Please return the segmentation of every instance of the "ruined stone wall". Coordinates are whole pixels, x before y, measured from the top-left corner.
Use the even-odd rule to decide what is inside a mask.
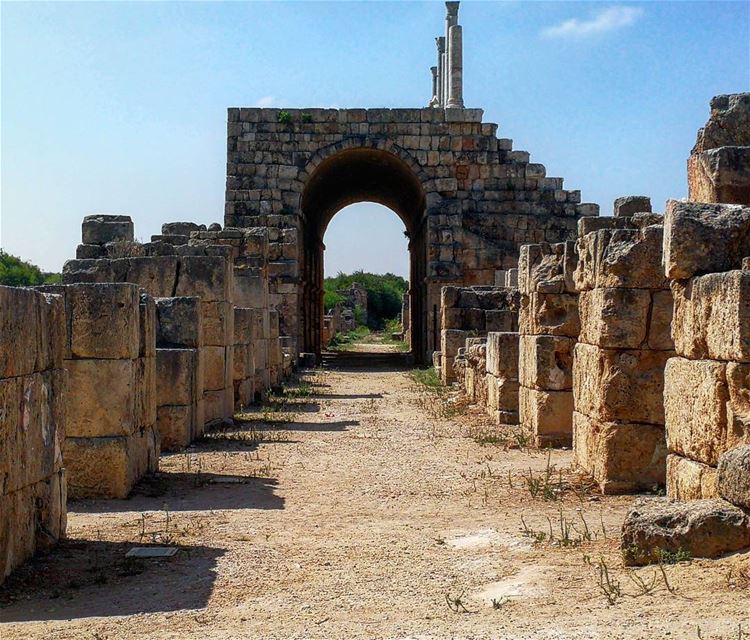
[[[483,407],[487,405],[488,395],[486,372],[486,337],[467,338],[464,348],[460,350],[457,359],[464,359],[463,369],[464,373],[463,381],[465,392],[468,400]]]
[[[154,299],[146,294],[140,294],[137,285],[125,283],[84,283],[72,285],[54,285],[42,287],[44,291],[60,294],[64,299],[68,332],[64,353],[64,367],[68,374],[68,392],[65,398],[67,421],[63,451],[69,496],[73,498],[91,498],[95,497],[126,498],[137,480],[147,473],[157,470],[160,447],[156,421],[156,316]]]
[[[322,265],[316,253],[322,250],[322,236],[329,218],[346,204],[367,199],[385,203],[400,215],[410,235],[413,292],[412,319],[425,359],[437,348],[440,290],[443,285],[494,285],[496,270],[515,267],[520,245],[530,242],[573,240],[578,216],[597,215],[598,206],[580,203],[580,192],[564,190],[562,178],[547,177],[544,165],[530,162],[528,152],[512,150],[512,140],[496,138],[497,125],[483,122],[481,109],[273,109],[231,108],[228,112],[228,141],[225,224],[230,227],[268,227],[272,249],[269,265],[271,304],[282,313],[282,333],[299,336],[301,350],[315,351],[314,345],[305,343],[304,328],[306,321],[319,328],[315,310],[320,305]],[[384,177],[372,183],[336,178],[361,161],[362,165],[381,167]],[[406,202],[404,184],[414,185],[414,197]]]
[[[489,331],[512,331],[517,329],[518,319],[519,298],[517,289],[502,287],[457,287],[449,286],[442,289],[440,310],[441,346],[439,360],[441,379],[445,385],[457,380],[464,382],[464,378],[454,371],[454,361],[460,350],[465,348],[467,338],[478,337],[485,337]]]
[[[665,217],[665,274],[670,279],[674,302],[672,333],[677,354],[666,365],[664,397],[669,454],[667,464],[667,493],[672,498],[687,500],[721,496],[740,506],[750,507],[750,476],[742,445],[750,444],[750,259],[750,207],[669,201]],[[750,172],[745,179],[750,183]]]
[[[62,451],[66,428],[66,374],[63,361],[67,348],[67,332],[64,301],[60,296],[45,294],[27,289],[0,286],[0,583],[16,567],[36,552],[46,550],[64,535],[66,526],[66,472],[63,466]]]
[[[580,294],[580,337],[574,353],[574,451],[576,464],[592,474],[604,493],[626,492],[661,485],[665,482],[664,371],[667,360],[674,355],[670,331],[672,296],[662,269],[662,240],[664,233],[661,217],[647,212],[624,215],[640,208],[650,212],[650,202],[637,200],[616,202],[614,218],[581,219],[575,285]]]
[[[750,204],[750,183],[747,178],[750,173],[750,93],[715,96],[711,101],[711,115],[706,125],[699,130],[696,143],[688,161],[688,176],[689,200],[697,202]]]
[[[516,425],[519,421],[519,332],[489,332],[487,336],[486,353],[486,359],[487,411],[497,424]]]
[[[521,247],[518,269],[518,280],[521,302],[519,317],[518,377],[519,381],[519,409],[520,423],[532,436],[537,446],[565,446],[571,444],[573,415],[573,352],[580,329],[578,298],[573,279],[576,262],[575,242],[525,245]]]
[[[245,307],[234,307],[234,340],[233,377],[235,410],[239,410],[255,402],[255,382],[256,378],[255,355],[255,350],[252,336],[253,310]]]
[[[203,334],[201,304],[200,297],[178,297],[156,298],[156,357],[157,379],[156,393],[157,411],[157,425],[161,441],[161,450],[172,450],[184,448],[203,433],[205,424],[204,403]]]

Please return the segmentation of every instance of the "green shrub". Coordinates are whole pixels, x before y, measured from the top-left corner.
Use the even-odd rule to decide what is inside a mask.
[[[373,330],[382,330],[385,326],[386,321],[397,318],[401,311],[403,295],[409,288],[408,280],[390,273],[384,274],[372,274],[360,270],[349,274],[338,273],[336,277],[329,277],[324,280],[324,304],[327,310],[333,307],[333,303],[329,308],[327,301],[333,300],[339,289],[349,289],[354,283],[358,283],[366,289],[368,296],[367,313],[368,317],[367,322],[368,327]]]
[[[61,282],[61,274],[57,273],[47,273],[43,272],[36,266],[17,257],[0,250],[0,285],[21,287],[26,286],[34,286],[44,284],[56,284]]]
[[[289,112],[285,111],[280,111],[278,115],[278,122],[285,125],[291,123],[291,115]]]

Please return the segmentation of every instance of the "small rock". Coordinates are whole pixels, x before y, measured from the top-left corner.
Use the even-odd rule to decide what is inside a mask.
[[[750,520],[744,511],[721,499],[681,502],[671,501],[666,498],[645,498],[634,502],[623,524],[621,548],[625,565],[642,565],[659,561],[661,554],[665,552],[675,554],[682,552],[694,557],[712,558],[750,546]]]

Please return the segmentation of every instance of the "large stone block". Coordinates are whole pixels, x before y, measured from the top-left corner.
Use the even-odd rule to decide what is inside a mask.
[[[671,279],[686,279],[701,274],[726,271],[739,268],[744,257],[750,254],[750,207],[728,204],[707,204],[670,200],[667,204],[664,221],[665,226],[664,241],[664,263],[666,275]]]
[[[655,224],[636,229],[603,229],[578,238],[578,263],[574,276],[574,280],[578,291],[601,287],[624,288],[665,289],[667,285],[661,260],[664,231],[662,225]]]
[[[638,499],[630,510],[623,525],[621,544],[624,563],[628,565],[641,565],[660,561],[663,553],[688,553],[691,557],[711,558],[750,546],[750,518],[741,510],[722,500],[698,500],[687,502],[677,502],[662,498]]]
[[[156,394],[159,406],[166,405],[192,405],[197,402],[202,391],[198,383],[198,351],[194,349],[158,349],[156,360],[157,381]]]
[[[709,359],[750,362],[750,271],[735,270],[722,273],[714,273],[693,278],[685,282],[673,282],[674,310],[672,333],[676,350],[679,354],[694,359]]]
[[[719,495],[733,504],[746,509],[750,509],[750,445],[742,445],[722,453],[719,460],[717,486]]]
[[[668,497],[677,500],[687,500],[710,499],[719,497],[717,487],[717,468],[674,454],[668,454],[667,459],[666,482]]]
[[[542,293],[553,293],[574,292],[573,273],[576,267],[577,259],[575,251],[575,243],[571,242],[552,244],[545,243],[521,245],[519,252],[518,273],[518,287],[521,294]]]
[[[519,380],[523,386],[541,390],[571,390],[573,383],[572,379],[573,367],[573,349],[575,345],[575,339],[562,336],[521,336],[519,346]]]
[[[531,389],[521,386],[519,390],[519,411],[520,423],[534,434],[536,446],[555,445],[569,445],[572,439],[573,394],[569,391],[546,391]]]
[[[98,283],[96,284],[79,284],[66,288],[66,304],[70,315],[69,320],[71,352],[74,358],[104,358],[109,359],[138,357],[140,341],[139,295],[138,286],[122,283]]]
[[[519,333],[515,332],[490,332],[487,334],[486,357],[486,366],[487,372],[497,377],[509,380],[518,380],[519,356]]]
[[[601,421],[575,411],[573,418],[573,440],[575,464],[591,474],[604,494],[625,493],[641,489],[650,489],[665,482],[665,462],[667,453],[663,427],[656,425],[608,421]]]
[[[750,442],[750,364],[727,362],[726,374],[729,396],[729,401],[727,407],[727,420],[728,424],[726,445],[728,449]]]
[[[522,296],[519,317],[519,333],[526,335],[557,335],[577,338],[580,332],[580,323],[578,307],[578,295],[567,293],[533,293]]]
[[[488,373],[485,382],[487,389],[487,406],[491,416],[496,412],[503,412],[507,424],[514,424],[518,423],[519,398],[519,383],[516,381],[497,377]]]
[[[154,298],[147,294],[140,294],[139,315],[139,357],[146,357],[153,358],[156,354],[156,307]]]
[[[202,302],[225,301],[232,300],[232,267],[230,261],[221,256],[182,256],[180,260],[180,268],[174,293],[178,296],[199,296]]]
[[[82,225],[82,242],[85,244],[104,244],[114,241],[119,241],[134,242],[134,227],[131,216],[103,214],[95,214],[84,217]]]
[[[158,407],[157,413],[157,427],[159,431],[161,450],[176,450],[181,449],[189,445],[196,435],[196,415],[194,406],[180,405],[166,405]]]
[[[204,386],[204,391],[213,391],[222,390],[231,385],[232,380],[231,373],[227,378],[227,348],[219,346],[207,346],[202,349],[203,366]]]
[[[136,392],[136,368],[137,364],[135,360],[104,360],[84,359],[66,361],[68,373],[67,436],[87,438],[102,436],[124,436],[132,433],[136,426],[135,400]]]
[[[579,302],[579,310],[581,321],[580,341],[589,344],[601,347],[622,348],[642,348],[646,341],[650,317],[651,299],[651,291],[644,289],[597,288],[592,290],[581,291]]]
[[[156,421],[157,395],[157,381],[156,356],[145,358],[138,358],[135,362],[135,392],[134,399],[135,415],[134,419],[136,427],[153,426]]]
[[[649,327],[648,332],[648,348],[656,350],[674,350],[674,344],[671,333],[671,327],[673,315],[673,296],[670,290],[652,291],[652,298]]]
[[[665,351],[604,349],[588,344],[579,343],[575,346],[573,375],[576,410],[589,416],[604,421],[616,420],[663,425],[664,421],[663,395],[664,391],[664,370],[666,362],[673,352]]]
[[[717,466],[720,454],[727,448],[727,403],[730,397],[726,377],[726,364],[707,360],[692,361],[677,356],[668,360],[664,374],[664,399],[667,441],[670,451],[711,466]]]
[[[253,331],[252,327],[253,321],[253,310],[249,308],[234,307],[234,320],[233,327],[234,339],[233,343],[236,345],[247,345],[252,343],[252,337]]]
[[[203,345],[222,346],[233,344],[234,340],[233,329],[233,318],[234,312],[231,302],[210,301],[212,302],[201,302],[201,307],[203,338]]]
[[[710,117],[705,126],[698,130],[696,143],[691,153],[695,154],[706,150],[722,147],[739,145],[744,146],[750,145],[750,93],[714,95],[710,103]]]
[[[179,347],[198,348],[203,346],[203,334],[200,298],[196,297],[169,297],[169,298],[156,298],[157,338],[157,345],[161,348]]]
[[[127,272],[125,276],[125,281],[136,284],[153,297],[168,297],[174,295],[178,270],[178,258],[174,256],[150,256],[127,258]]]
[[[696,202],[713,203],[721,203],[750,204],[750,146],[729,146],[709,150],[691,155],[688,161],[688,186],[689,200]]]
[[[0,377],[10,377],[30,374],[36,370],[42,337],[40,306],[43,296],[38,292],[28,289],[0,286]]]

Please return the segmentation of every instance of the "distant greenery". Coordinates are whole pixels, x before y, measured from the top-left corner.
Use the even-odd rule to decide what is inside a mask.
[[[372,274],[360,270],[349,274],[340,273],[335,277],[324,279],[324,305],[327,313],[344,298],[335,292],[340,289],[349,289],[354,283],[358,283],[366,289],[368,294],[367,325],[370,329],[379,330],[384,328],[387,320],[396,319],[401,311],[403,296],[409,286],[408,280],[390,273],[384,274]]]
[[[26,286],[32,286],[44,284],[56,284],[61,282],[61,274],[57,273],[49,273],[43,272],[36,266],[17,257],[0,250],[0,285],[21,287]]]
[[[348,346],[363,339],[365,337],[370,334],[370,330],[364,326],[360,326],[350,332],[346,333],[337,333],[328,345],[328,349],[335,351],[342,350],[346,350]]]

